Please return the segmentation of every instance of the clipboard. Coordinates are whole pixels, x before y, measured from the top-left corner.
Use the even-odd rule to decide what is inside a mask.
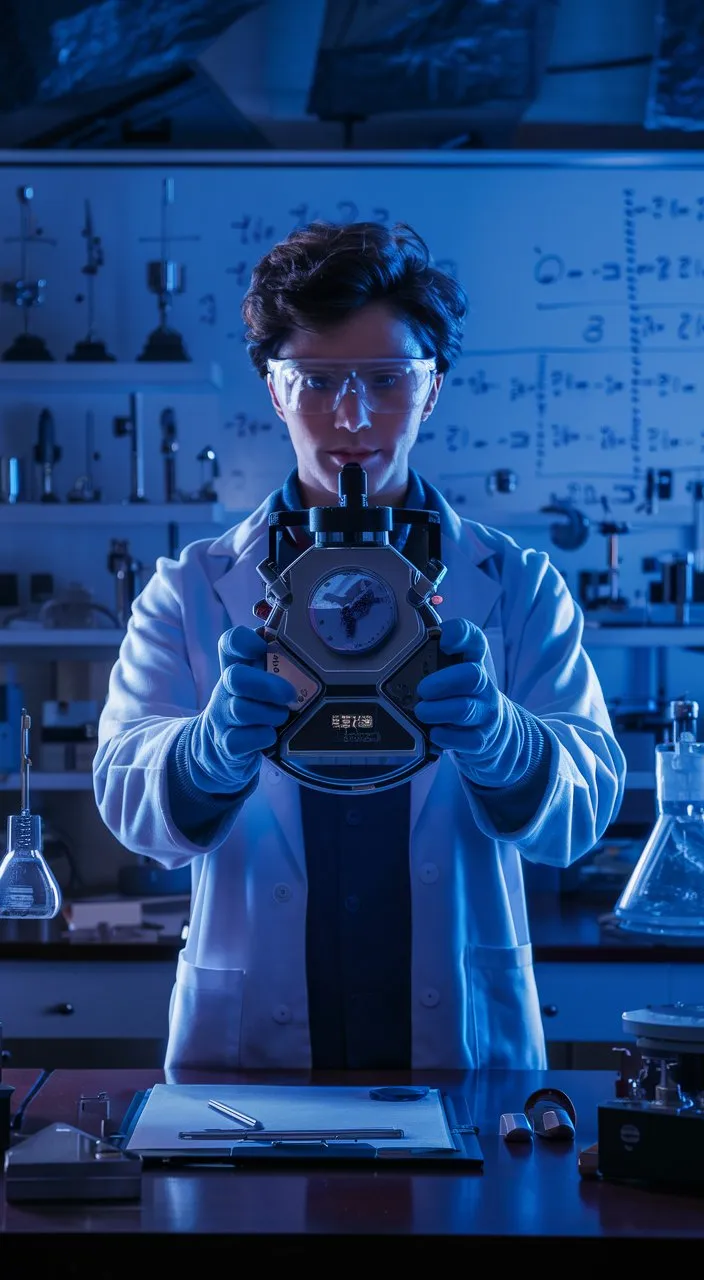
[[[134,1094],[118,1132],[111,1136],[111,1142],[123,1151],[140,1155],[144,1166],[226,1165],[235,1168],[289,1164],[322,1164],[356,1167],[446,1168],[481,1171],[485,1160],[466,1099],[440,1089],[426,1088],[420,1101],[382,1102],[373,1100],[374,1088],[369,1086],[257,1085],[156,1085]],[[228,1101],[250,1115],[263,1117],[262,1132],[244,1131],[236,1122],[231,1125],[233,1140],[219,1136],[208,1142],[187,1141],[177,1136],[198,1126],[216,1133],[229,1132],[228,1123],[207,1109],[209,1098]],[[403,1137],[370,1141],[344,1138],[300,1139],[291,1134],[323,1130],[318,1116],[327,1117],[326,1129],[333,1127],[347,1131],[369,1125],[394,1125]],[[280,1116],[288,1116],[286,1140],[269,1141],[267,1134],[281,1129]]]

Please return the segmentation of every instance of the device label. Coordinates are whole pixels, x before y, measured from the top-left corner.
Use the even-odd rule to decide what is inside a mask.
[[[267,670],[288,680],[296,690],[296,699],[291,708],[300,710],[310,702],[320,692],[321,684],[313,678],[311,674],[298,666],[288,653],[284,652],[277,644],[271,644],[267,653]]]

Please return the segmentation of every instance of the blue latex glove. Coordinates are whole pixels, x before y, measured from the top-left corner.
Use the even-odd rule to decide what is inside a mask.
[[[276,729],[287,721],[290,705],[296,705],[296,690],[288,680],[265,670],[266,641],[250,628],[239,626],[224,633],[219,640],[220,677],[206,707],[188,726],[188,767],[192,782],[201,790],[213,793],[237,793],[248,785],[261,768],[262,750],[276,743]]]
[[[458,768],[469,780],[483,786],[495,788],[511,786],[525,779],[540,759],[544,736],[534,716],[514,703],[497,688],[487,669],[486,660],[488,645],[483,631],[467,619],[455,618],[443,623],[440,647],[446,653],[462,653],[464,661],[426,675],[417,685],[420,700],[413,711],[421,722],[432,727],[429,734],[431,743],[454,752]]]

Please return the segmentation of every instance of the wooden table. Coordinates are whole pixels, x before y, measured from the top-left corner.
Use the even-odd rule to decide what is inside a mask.
[[[469,1257],[491,1269],[494,1244],[496,1262],[518,1264],[530,1253],[546,1267],[581,1261],[587,1256],[613,1260],[670,1263],[683,1245],[704,1237],[704,1196],[582,1179],[576,1166],[579,1151],[597,1140],[597,1105],[614,1096],[614,1075],[608,1071],[550,1071],[542,1072],[414,1073],[403,1076],[288,1072],[216,1074],[184,1072],[169,1078],[181,1082],[378,1084],[403,1080],[434,1085],[464,1096],[477,1126],[485,1163],[481,1171],[307,1167],[271,1169],[189,1168],[144,1170],[140,1203],[8,1205],[3,1192],[0,1207],[0,1254],[5,1274],[41,1254],[55,1276],[123,1277],[149,1244],[149,1266],[171,1268],[209,1266],[221,1260],[228,1270],[265,1262],[317,1261],[335,1271],[350,1262],[364,1265],[371,1275],[378,1264],[394,1267]],[[165,1078],[153,1070],[55,1070],[25,1109],[21,1132],[26,1135],[58,1120],[77,1124],[77,1098],[108,1092],[112,1121],[119,1121],[135,1093]],[[547,1085],[564,1090],[573,1101],[577,1115],[576,1142],[563,1145],[535,1137],[533,1144],[510,1146],[498,1135],[501,1112],[522,1111],[531,1091]],[[16,1110],[39,1072],[5,1070],[2,1081],[14,1085],[13,1105]]]

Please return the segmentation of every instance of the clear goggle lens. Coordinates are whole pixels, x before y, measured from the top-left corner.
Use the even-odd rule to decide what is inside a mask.
[[[385,360],[358,360],[352,365],[346,361],[324,360],[273,359],[266,362],[278,397],[283,406],[301,414],[327,414],[335,411],[347,393],[357,395],[371,413],[403,413],[423,404],[428,395],[436,368],[435,360],[431,358],[409,357]]]

